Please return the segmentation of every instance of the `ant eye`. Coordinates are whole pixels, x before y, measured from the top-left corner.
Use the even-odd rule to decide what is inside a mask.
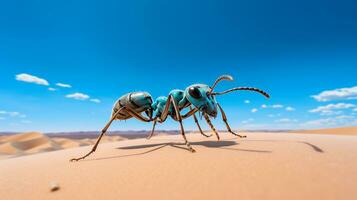
[[[196,87],[190,87],[188,93],[189,91],[190,96],[191,96],[196,99],[202,98],[200,97],[202,96],[198,88]]]

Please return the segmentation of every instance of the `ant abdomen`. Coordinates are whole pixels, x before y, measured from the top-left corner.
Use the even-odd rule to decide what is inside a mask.
[[[140,113],[151,109],[151,105],[153,101],[151,95],[147,92],[132,92],[124,95],[119,98],[115,103],[113,107],[113,110],[112,115],[122,108],[130,108],[137,113]],[[122,109],[118,114],[116,118],[117,119],[123,120],[124,119],[128,119],[132,117],[127,111],[127,109]]]

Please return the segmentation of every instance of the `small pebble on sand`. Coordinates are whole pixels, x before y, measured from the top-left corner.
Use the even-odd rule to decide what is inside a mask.
[[[50,188],[51,192],[54,192],[59,190],[60,189],[59,184],[55,182],[51,182],[50,184]]]

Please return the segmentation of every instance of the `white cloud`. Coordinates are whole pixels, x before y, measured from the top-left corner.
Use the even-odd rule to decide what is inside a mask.
[[[339,116],[327,118],[318,119],[305,122],[301,124],[302,127],[307,128],[313,127],[316,128],[328,127],[339,126],[348,126],[357,125],[357,121],[355,117],[353,116],[345,115],[341,115]]]
[[[16,80],[25,82],[48,86],[49,85],[48,81],[42,78],[37,77],[29,74],[23,73],[21,74],[17,74],[15,78],[16,78]]]
[[[18,112],[11,112],[2,110],[1,109],[0,114],[7,115],[11,117],[15,117],[20,115],[20,113]]]
[[[295,111],[296,109],[290,106],[289,106],[284,109],[287,111]]]
[[[47,89],[50,91],[56,91],[58,89],[50,87]]]
[[[56,83],[57,86],[65,88],[71,88],[72,86],[68,84],[62,83]]]
[[[250,102],[250,100],[245,100],[244,103],[249,104]]]
[[[340,110],[345,109],[357,107],[353,104],[339,103],[335,104],[329,104],[325,106],[320,106],[314,109],[308,111],[311,113],[319,113],[321,115],[337,115],[342,113],[342,111]]]
[[[279,114],[269,114],[268,117],[272,118],[276,117],[280,117],[281,115],[281,113],[277,113]]]
[[[276,109],[285,107],[283,105],[279,104],[269,105],[263,104],[262,103],[261,108],[265,109],[266,108],[271,108]]]
[[[78,100],[86,100],[90,98],[90,97],[89,95],[77,92],[75,93],[66,95],[65,97],[68,98],[70,98]]]
[[[26,118],[26,115],[24,114],[19,113],[21,112],[10,111],[0,110],[0,115],[5,116],[13,117]]]
[[[89,100],[96,103],[100,103],[101,101],[98,99],[91,99]]]
[[[283,108],[283,105],[277,104],[270,106],[273,108]]]
[[[356,99],[357,99],[357,86],[353,86],[355,87],[347,88],[341,88],[333,90],[330,90],[324,91],[316,95],[311,96],[311,97],[320,102],[323,102],[335,100]]]
[[[259,110],[257,108],[253,108],[251,111],[253,113],[255,113]]]
[[[295,119],[283,118],[281,119],[275,120],[275,122],[284,123],[289,123],[295,122],[299,121]]]

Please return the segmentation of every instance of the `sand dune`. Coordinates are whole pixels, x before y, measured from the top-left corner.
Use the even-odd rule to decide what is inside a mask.
[[[36,132],[29,132],[25,133],[0,137],[0,158],[5,158],[17,156],[27,155],[36,153],[52,151],[70,148],[94,144],[95,139],[81,139],[75,140],[77,139],[57,138],[51,138],[43,134]],[[108,136],[103,139],[103,143],[124,140],[119,136]]]
[[[68,162],[70,158],[82,155],[90,150],[90,146],[69,149],[0,160],[0,199],[153,199],[157,200],[162,199],[238,199],[242,200],[249,199],[357,199],[356,185],[357,179],[357,137],[334,135],[300,134],[286,133],[247,133],[248,138],[240,139],[228,134],[221,134],[222,140],[218,143],[214,137],[205,138],[197,134],[187,134],[188,138],[197,152],[192,154],[186,150],[180,135],[168,136],[155,136],[151,140],[139,139],[101,144],[96,152],[85,160],[78,162]],[[54,192],[49,191],[53,185],[58,186],[58,190]]]
[[[318,134],[323,134],[340,135],[356,135],[357,137],[357,126],[353,127],[348,127],[332,128],[326,129],[308,130],[298,131],[294,131],[292,132],[299,133]]]

